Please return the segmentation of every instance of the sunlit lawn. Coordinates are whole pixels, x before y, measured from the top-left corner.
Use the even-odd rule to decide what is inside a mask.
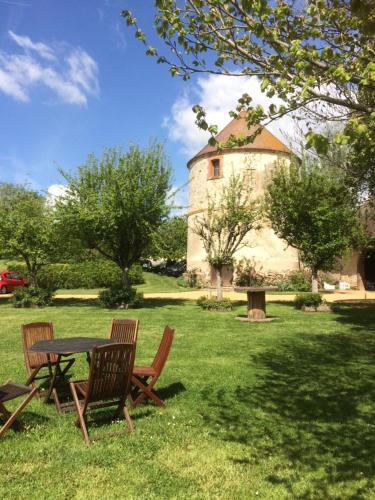
[[[375,304],[337,306],[335,312],[307,313],[297,311],[287,304],[270,304],[268,314],[279,317],[275,322],[263,324],[251,324],[235,321],[236,314],[245,312],[242,303],[231,313],[207,313],[182,298],[174,300],[147,300],[144,309],[115,311],[98,308],[96,301],[57,300],[55,307],[38,310],[17,310],[8,305],[5,298],[0,302],[0,380],[25,381],[20,335],[20,324],[33,321],[54,321],[56,338],[82,335],[106,337],[111,318],[140,318],[137,363],[149,362],[159,342],[164,325],[168,323],[176,329],[175,341],[163,375],[157,386],[166,401],[166,410],[160,410],[149,403],[132,412],[136,432],[103,439],[89,447],[85,445],[80,432],[74,425],[74,414],[58,416],[53,406],[35,399],[22,414],[27,430],[21,433],[8,432],[0,444],[0,498],[209,498],[373,498],[375,494]],[[77,354],[72,376],[79,378],[88,374],[84,356]],[[95,431],[103,434],[109,429],[101,424]],[[124,424],[114,423],[116,430]]]
[[[145,293],[168,292],[178,292],[191,291],[191,288],[186,288],[178,286],[176,278],[168,276],[159,275],[154,273],[148,272],[144,272],[143,275],[145,283],[141,285],[136,285],[137,291]],[[98,288],[92,289],[80,289],[62,289],[55,292],[60,295],[96,295],[102,290]]]

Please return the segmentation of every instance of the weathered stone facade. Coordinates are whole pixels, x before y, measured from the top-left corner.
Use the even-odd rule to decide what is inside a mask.
[[[224,151],[220,153],[210,146],[206,146],[188,163],[189,173],[189,192],[187,270],[195,270],[203,283],[214,285],[214,275],[206,259],[206,253],[199,237],[192,230],[196,217],[207,209],[208,196],[212,197],[219,194],[232,173],[236,175],[244,175],[251,184],[254,197],[261,196],[273,168],[281,163],[290,164],[290,152],[286,146],[264,128],[252,144]],[[300,264],[297,251],[286,244],[283,240],[279,239],[270,227],[263,227],[262,231],[249,233],[247,240],[247,245],[236,253],[235,257],[237,261],[244,257],[251,259],[262,274],[269,275],[287,276],[293,271],[300,269]],[[365,280],[361,264],[367,251],[354,253],[343,260],[340,271],[332,274],[333,279],[349,282],[352,288],[363,288]],[[217,137],[218,141],[226,141],[230,135],[249,134],[255,130],[248,131],[245,121],[242,117],[229,123]],[[223,285],[231,285],[232,272],[227,271],[223,273]]]

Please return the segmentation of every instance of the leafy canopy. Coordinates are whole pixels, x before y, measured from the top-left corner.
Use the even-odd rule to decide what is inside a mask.
[[[38,273],[43,265],[54,261],[58,246],[59,240],[52,209],[46,203],[45,198],[35,191],[29,190],[25,187],[9,184],[0,184],[0,245],[2,249],[2,253],[11,256],[19,256],[24,260],[33,285],[37,287]]]
[[[217,299],[222,300],[221,279],[221,272],[223,267],[233,265],[234,253],[247,244],[246,238],[250,230],[259,228],[260,213],[258,203],[251,195],[251,187],[243,176],[232,173],[227,182],[223,187],[219,195],[208,196],[207,211],[196,217],[191,230],[200,237],[206,252],[208,262],[217,272]]]
[[[331,171],[317,165],[293,164],[290,168],[280,167],[276,169],[268,186],[266,197],[266,213],[276,234],[291,246],[297,249],[303,262],[312,272],[315,277],[318,271],[329,271],[333,269],[337,260],[349,249],[358,244],[361,238],[361,232],[358,213],[347,190],[343,176],[337,171]]]
[[[90,154],[85,164],[79,168],[76,176],[62,172],[68,183],[67,196],[58,203],[60,221],[68,233],[81,240],[86,247],[95,250],[118,265],[123,272],[124,285],[127,285],[129,267],[139,260],[150,243],[152,234],[162,222],[168,212],[166,201],[170,178],[170,166],[161,145],[153,144],[143,151],[137,146],[132,145],[126,153],[119,149],[106,149],[100,159]]]
[[[338,134],[336,139],[339,143],[351,141],[375,128],[375,100],[363,98],[363,92],[373,96],[375,91],[375,48],[373,36],[375,29],[375,18],[372,0],[309,0],[299,8],[294,0],[196,0],[155,0],[155,28],[168,50],[165,54],[150,46],[134,15],[128,10],[121,12],[127,24],[136,28],[135,35],[145,45],[147,54],[157,58],[157,62],[167,64],[172,76],[178,75],[186,80],[196,73],[207,73],[240,76],[256,76],[260,81],[262,91],[269,97],[277,97],[282,100],[269,106],[253,105],[250,91],[239,98],[237,109],[232,115],[241,110],[247,110],[247,121],[249,126],[262,121],[266,124],[290,112],[308,114],[318,120],[331,118],[349,125],[347,130]],[[205,112],[198,104],[194,108],[197,124],[202,128],[211,132],[211,144],[215,143],[216,126],[207,124]],[[327,138],[311,130],[307,135],[309,144],[321,149],[327,148]]]
[[[148,253],[155,259],[178,260],[185,259],[187,250],[187,232],[188,228],[186,218],[181,216],[175,216],[164,221],[153,235],[151,247]]]

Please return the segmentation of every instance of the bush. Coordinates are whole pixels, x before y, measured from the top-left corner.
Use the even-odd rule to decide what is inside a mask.
[[[311,293],[299,293],[295,298],[294,302],[295,306],[297,309],[301,309],[304,307],[312,307],[317,308],[321,305],[322,301],[322,296],[318,293],[313,293],[309,292]]]
[[[261,286],[264,284],[265,278],[260,272],[256,270],[255,264],[253,260],[245,258],[242,258],[236,266],[235,275],[236,273],[235,285],[240,287]]]
[[[143,302],[143,293],[137,293],[136,289],[132,288],[125,288],[121,285],[117,285],[102,291],[99,295],[99,300],[104,307],[111,308],[123,308],[127,309],[129,306],[136,307],[140,307]]]
[[[230,300],[230,299],[217,300],[216,298],[209,298],[206,296],[201,296],[201,297],[197,299],[197,305],[201,307],[201,308],[205,310],[222,311],[231,311],[232,309],[232,304]]]
[[[279,291],[287,291],[308,292],[311,288],[311,284],[307,279],[305,273],[301,271],[294,271],[289,277],[287,281],[282,282],[277,284]]]
[[[108,260],[100,258],[94,258],[89,260],[74,264],[50,264],[43,267],[39,272],[38,283],[40,287],[56,290],[60,288],[68,289],[81,288],[93,288],[110,287],[121,283],[121,272],[116,264]],[[137,264],[132,266],[129,272],[130,284],[135,285],[144,283],[141,265]],[[18,272],[23,276],[27,276],[27,270],[26,265],[18,262],[8,262],[7,269]]]
[[[200,286],[199,281],[198,283],[198,278],[197,274],[195,270],[189,270],[185,273],[184,277],[180,276],[176,281],[177,285],[182,287],[189,288],[199,288]]]
[[[13,293],[13,296],[11,300],[15,308],[19,308],[42,307],[51,305],[53,300],[53,291],[49,289],[38,288],[32,287],[16,287]]]

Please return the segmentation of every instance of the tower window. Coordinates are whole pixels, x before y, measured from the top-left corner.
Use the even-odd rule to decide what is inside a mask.
[[[209,160],[209,170],[208,175],[209,179],[213,179],[222,177],[221,159],[219,158],[214,158]]]

